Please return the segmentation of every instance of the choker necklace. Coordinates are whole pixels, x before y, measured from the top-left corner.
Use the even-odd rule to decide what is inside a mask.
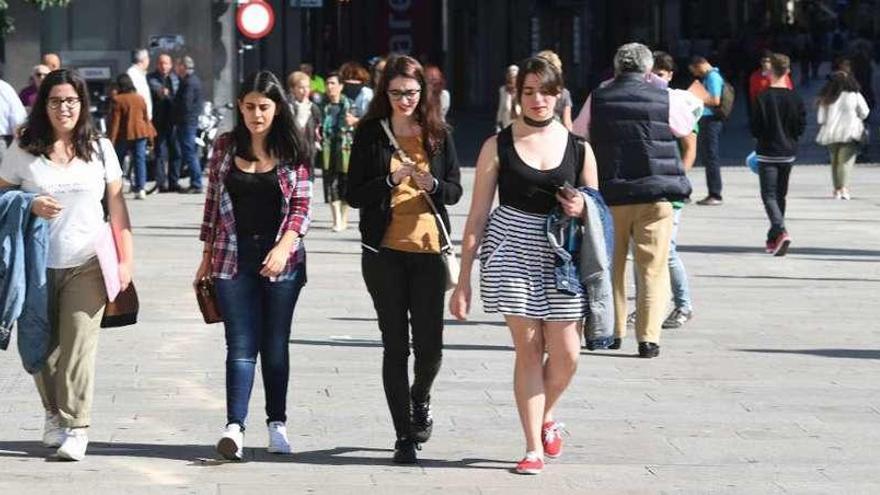
[[[548,119],[543,121],[539,121],[532,119],[525,115],[523,115],[523,119],[526,124],[530,126],[539,128],[546,127],[552,123],[554,119],[552,117]]]

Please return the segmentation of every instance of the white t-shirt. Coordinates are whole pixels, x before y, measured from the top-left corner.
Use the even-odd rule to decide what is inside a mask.
[[[96,152],[89,163],[76,157],[68,166],[54,163],[44,156],[35,156],[20,148],[17,141],[11,145],[0,165],[0,179],[19,186],[22,191],[54,197],[63,207],[61,213],[49,222],[48,267],[53,269],[70,268],[82,265],[95,255],[95,240],[104,222],[104,215],[101,201],[105,192],[105,184],[121,179],[122,173],[117,156],[110,141],[102,138],[99,143],[103,153],[106,166],[102,163],[100,154]]]

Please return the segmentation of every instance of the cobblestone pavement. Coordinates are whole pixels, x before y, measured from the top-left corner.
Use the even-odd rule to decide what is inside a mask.
[[[380,380],[381,346],[371,304],[360,277],[357,232],[330,233],[328,208],[318,203],[314,228],[308,237],[309,279],[297,309],[291,344],[290,431],[296,455],[281,457],[265,454],[261,382],[255,385],[245,463],[233,464],[215,462],[213,448],[224,422],[224,345],[221,325],[203,325],[189,284],[200,254],[197,238],[201,203],[199,197],[166,194],[130,202],[136,230],[137,280],[142,299],[141,323],[134,328],[106,330],[101,337],[94,419],[88,458],[80,463],[51,462],[39,443],[42,413],[35,389],[13,350],[0,354],[0,494],[120,494],[463,493],[483,494],[556,493],[880,493],[880,339],[877,298],[880,281],[880,168],[860,167],[855,171],[852,202],[832,201],[828,167],[801,167],[794,170],[788,209],[793,245],[785,259],[763,254],[765,220],[758,196],[757,177],[746,170],[725,168],[725,206],[685,208],[679,244],[691,278],[697,316],[684,329],[665,332],[659,359],[633,359],[637,346],[630,335],[621,351],[583,352],[577,377],[561,403],[558,415],[567,425],[566,453],[535,478],[509,472],[524,448],[512,394],[513,349],[500,317],[481,313],[478,299],[470,322],[447,322],[444,364],[434,392],[435,435],[422,451],[420,467],[399,467],[389,464],[393,435]],[[469,202],[468,196],[451,212],[459,236]],[[704,195],[702,172],[695,172],[695,199]],[[466,189],[473,173],[465,172]]]

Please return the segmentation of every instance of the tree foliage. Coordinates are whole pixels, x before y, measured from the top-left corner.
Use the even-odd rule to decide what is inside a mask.
[[[14,32],[14,26],[13,19],[7,15],[8,5],[8,0],[0,0],[0,37],[4,37],[8,34]],[[49,7],[60,7],[67,6],[71,0],[23,0],[27,3],[33,5],[41,10],[43,10]]]

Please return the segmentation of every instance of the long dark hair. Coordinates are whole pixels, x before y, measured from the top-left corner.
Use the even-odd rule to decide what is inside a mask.
[[[830,73],[828,81],[820,92],[817,101],[819,105],[830,105],[837,101],[842,92],[860,92],[861,88],[857,80],[848,72],[841,70]]]
[[[19,131],[19,142],[21,148],[35,156],[48,155],[51,151],[56,140],[55,132],[48,115],[48,98],[53,87],[69,83],[74,89],[80,99],[80,114],[72,133],[72,143],[74,148],[75,156],[85,161],[91,161],[95,149],[94,144],[98,137],[94,129],[89,111],[90,105],[86,83],[77,72],[67,69],[59,69],[48,74],[41,83],[33,108],[26,122]]]
[[[305,148],[303,140],[296,128],[294,117],[283,87],[277,77],[269,71],[261,71],[247,77],[241,86],[237,99],[240,104],[249,93],[257,93],[272,100],[276,106],[276,112],[265,142],[265,151],[282,162],[287,162],[291,165],[297,165],[305,160]],[[246,126],[240,107],[236,104],[237,123],[233,131],[236,149],[236,155],[245,160],[252,161],[256,159],[252,145],[251,135]]]
[[[433,90],[426,82],[424,70],[420,63],[413,58],[405,55],[394,55],[388,59],[377,88],[363,122],[390,118],[393,112],[388,94],[388,85],[394,78],[401,77],[413,79],[417,81],[421,89],[421,96],[414,112],[414,117],[422,129],[423,142],[429,154],[433,155],[438,152],[447,135],[448,128],[442,119],[439,106],[439,99],[433,97]]]

